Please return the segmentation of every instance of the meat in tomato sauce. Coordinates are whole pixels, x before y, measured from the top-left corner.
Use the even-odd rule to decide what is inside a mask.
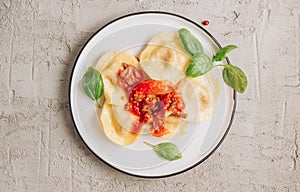
[[[147,78],[143,70],[135,68],[134,66],[126,64],[127,63],[122,63],[122,67],[119,69],[118,73],[117,84],[126,92],[127,96],[135,85],[136,85],[141,81]]]
[[[166,81],[159,80],[147,79],[143,71],[138,69],[133,66],[130,66],[126,64],[123,64],[123,68],[119,71],[118,76],[118,85],[123,88],[129,98],[125,108],[127,110],[134,115],[138,117],[138,121],[132,126],[131,132],[138,134],[141,130],[142,124],[150,124],[151,126],[150,131],[153,136],[160,137],[164,135],[169,133],[168,128],[164,126],[166,114],[178,117],[186,118],[188,114],[184,113],[185,104],[180,93],[176,90],[172,84]]]

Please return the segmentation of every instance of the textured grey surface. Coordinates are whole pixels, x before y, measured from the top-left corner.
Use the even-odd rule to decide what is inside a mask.
[[[66,1],[52,0],[30,1],[0,0],[0,136],[0,191],[162,191],[283,191],[300,191],[300,40],[300,19],[299,0],[274,1],[242,0],[223,1],[216,0],[208,1],[186,0],[182,1],[124,0],[81,0]],[[68,87],[70,75],[76,57],[83,44],[95,31],[109,21],[124,14],[146,10],[159,10],[173,12],[187,17],[199,23],[206,18],[211,22],[207,29],[223,44],[236,44],[240,47],[230,57],[233,63],[238,65],[246,71],[249,81],[249,86],[246,92],[238,97],[237,111],[230,133],[221,146],[207,161],[186,173],[169,178],[154,180],[144,179],[128,176],[109,167],[97,159],[87,148],[76,133],[69,113],[68,96]]]

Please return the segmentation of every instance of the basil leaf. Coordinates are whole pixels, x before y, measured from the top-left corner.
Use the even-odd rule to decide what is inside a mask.
[[[203,53],[203,49],[202,45],[198,39],[194,36],[192,35],[190,31],[184,28],[183,28],[178,31],[179,35],[179,36],[184,47],[187,52],[192,56],[196,54],[197,53]]]
[[[202,53],[196,53],[192,58],[192,60],[188,67],[186,71],[186,75],[189,77],[193,77],[192,78],[203,75],[204,74],[211,70],[213,68],[213,64],[211,60],[206,54]]]
[[[245,73],[239,68],[230,64],[228,64],[224,66],[223,73],[223,78],[226,84],[227,84],[235,90],[240,93],[242,93],[246,90],[248,82]]]
[[[227,53],[228,53],[234,49],[238,47],[235,45],[229,45],[227,46],[226,46],[218,50],[218,51],[213,57],[213,61],[221,61],[225,58]]]
[[[103,82],[102,77],[99,71],[98,71],[92,67],[89,67],[82,79],[83,87],[84,90],[87,95],[99,105],[98,103],[98,99],[103,95],[104,91],[104,86]]]
[[[153,145],[149,143],[145,142],[144,143],[152,147],[158,156],[163,159],[171,161],[180,159],[182,158],[182,154],[180,152],[178,148],[175,144],[168,142],[161,143],[157,145]]]

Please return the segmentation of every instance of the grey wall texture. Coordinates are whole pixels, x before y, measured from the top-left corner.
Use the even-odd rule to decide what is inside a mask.
[[[0,136],[0,191],[122,191],[136,191],[140,192],[159,191],[169,192],[190,191],[262,191],[294,192],[300,191],[300,63],[300,19],[299,0],[274,1],[262,0],[185,0],[181,1],[169,0],[164,1],[142,0],[74,0],[70,1],[48,0],[0,0]],[[222,44],[237,44],[240,48],[230,55],[231,61],[242,68],[248,74],[249,86],[244,94],[239,94],[236,115],[231,129],[226,139],[213,155],[202,164],[189,171],[174,177],[154,180],[128,176],[109,167],[96,158],[87,148],[76,132],[71,119],[68,101],[68,89],[71,72],[75,59],[83,45],[94,32],[109,21],[125,14],[148,10],[158,10],[176,13],[189,18],[199,23],[208,18],[211,24],[206,27]]]

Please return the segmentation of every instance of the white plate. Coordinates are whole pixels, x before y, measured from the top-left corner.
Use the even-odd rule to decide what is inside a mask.
[[[96,108],[91,99],[87,97],[82,88],[81,79],[83,75],[89,66],[95,66],[98,59],[105,51],[114,50],[125,50],[131,54],[136,55],[141,51],[152,36],[161,32],[176,32],[181,28],[187,28],[202,42],[205,52],[211,56],[217,51],[220,46],[218,42],[203,28],[192,21],[183,17],[173,14],[161,12],[142,12],[124,16],[113,21],[103,27],[99,30],[90,38],[81,51],[76,61],[71,78],[70,91],[70,103],[73,120],[76,128],[80,136],[91,151],[104,162],[120,171],[124,172],[128,174],[143,177],[163,177],[181,173],[197,165],[202,162],[215,151],[226,135],[230,127],[235,109],[235,92],[223,83],[220,69],[214,69],[213,73],[219,79],[220,85],[220,95],[215,105],[211,119],[203,123],[193,124],[189,124],[186,134],[172,139],[172,142],[178,145],[183,155],[182,159],[176,161],[170,162],[159,159],[151,148],[143,143],[144,140],[154,144],[166,141],[160,138],[155,138],[148,135],[141,135],[137,142],[129,146],[120,146],[115,144],[106,138],[103,131],[96,114]]]

